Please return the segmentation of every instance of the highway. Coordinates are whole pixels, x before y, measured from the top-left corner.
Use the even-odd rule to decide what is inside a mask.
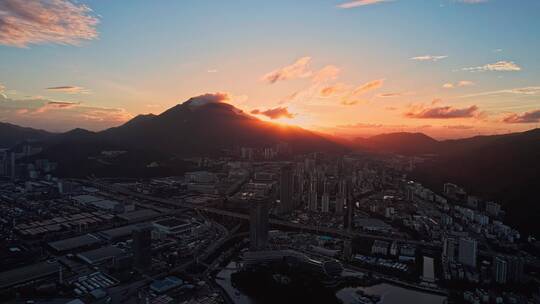
[[[155,197],[135,192],[125,188],[111,185],[94,180],[72,179],[74,181],[81,183],[88,184],[93,187],[104,190],[143,200],[160,204],[180,210],[173,211],[173,214],[181,214],[187,209],[196,210],[200,212],[234,218],[244,220],[249,220],[249,215],[225,210],[217,208],[205,206],[201,206],[162,198]],[[434,244],[421,241],[412,240],[359,232],[348,231],[341,229],[300,224],[290,222],[277,219],[269,219],[269,223],[273,226],[290,230],[295,230],[330,236],[339,238],[350,239],[359,237],[360,238],[383,240],[391,242],[395,241],[408,244],[434,247]]]

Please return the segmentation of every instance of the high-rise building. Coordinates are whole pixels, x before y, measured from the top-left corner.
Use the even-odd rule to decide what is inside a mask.
[[[280,212],[286,214],[292,212],[294,209],[293,192],[294,188],[293,169],[289,163],[281,168],[280,181],[280,201],[281,205]]]
[[[354,229],[354,219],[355,205],[354,200],[352,196],[352,187],[351,182],[348,178],[346,181],[346,200],[347,208],[344,219],[344,228],[350,230]]]
[[[414,191],[413,187],[409,186],[407,186],[406,189],[406,200],[410,202],[413,202],[414,200]]]
[[[322,212],[327,213],[329,212],[329,208],[330,198],[329,194],[327,192],[323,193],[323,194],[321,198]]]
[[[494,281],[499,284],[505,284],[507,281],[508,266],[506,261],[503,258],[499,257],[495,257],[493,263],[493,271]]]
[[[267,199],[263,198],[255,198],[250,201],[250,249],[254,251],[260,250],[264,250],[267,246],[268,238],[268,210],[269,208]]]
[[[150,269],[152,261],[151,240],[151,226],[142,224],[136,227],[133,232],[132,236],[133,240],[133,244],[134,264],[135,268],[141,271],[144,271]]]
[[[506,257],[507,265],[507,281],[514,283],[521,283],[523,280],[523,274],[524,262],[523,258],[522,258],[518,256],[508,256]]]
[[[346,185],[346,180],[344,179],[340,179],[338,183],[338,191],[336,197],[336,206],[335,210],[336,214],[343,214],[347,199],[346,198],[346,192],[347,194]]]
[[[467,238],[460,238],[459,243],[459,250],[458,261],[463,264],[474,268],[476,267],[477,253],[477,242],[475,239]]]
[[[456,253],[458,246],[456,239],[449,237],[445,237],[443,241],[443,258],[444,258],[448,261],[455,261],[456,259]]]
[[[500,205],[494,202],[487,202],[486,205],[486,211],[490,216],[497,217],[499,214],[501,209]]]
[[[318,202],[317,183],[317,179],[313,176],[312,176],[310,181],[309,200],[309,210],[313,212],[319,211],[318,210]]]

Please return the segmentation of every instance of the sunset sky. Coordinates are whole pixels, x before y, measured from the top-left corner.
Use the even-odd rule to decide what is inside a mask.
[[[422,132],[438,138],[452,138],[526,130],[540,126],[540,0],[287,0],[258,1],[158,0],[0,0],[0,121],[55,131],[64,131],[77,127],[99,130],[120,124],[139,114],[161,112],[194,96],[209,93],[225,93],[225,101],[262,119],[296,125],[319,131],[346,136],[363,136],[396,131]]]

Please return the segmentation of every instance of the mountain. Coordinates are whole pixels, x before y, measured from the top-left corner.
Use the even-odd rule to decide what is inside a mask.
[[[540,188],[540,132],[540,128],[529,131],[502,135],[480,136],[462,139],[438,141],[421,133],[398,133],[384,134],[367,138],[355,139],[354,144],[356,149],[377,152],[407,155],[429,155],[424,162],[420,163],[411,174],[412,178],[437,191],[442,191],[444,182],[450,182],[463,186],[468,192],[503,204],[507,213],[506,221],[525,232],[535,232],[540,231],[540,208],[536,189]]]
[[[408,155],[429,153],[433,155],[417,166],[411,177],[436,190],[441,190],[445,182],[450,182],[458,184],[466,188],[469,193],[502,203],[505,207],[508,222],[526,232],[540,231],[540,205],[538,201],[536,189],[540,188],[540,132],[540,128],[529,131],[502,135],[480,136],[463,139],[439,141],[433,140],[424,135],[414,134],[402,134],[382,135],[374,139],[367,139],[373,149],[382,152],[395,152]]]
[[[99,137],[111,142],[127,147],[143,149],[157,149],[180,155],[216,155],[224,149],[230,149],[234,147],[268,147],[281,142],[289,143],[294,152],[325,151],[335,151],[343,148],[337,143],[321,135],[298,127],[278,125],[258,119],[245,113],[231,105],[223,102],[201,102],[201,97],[195,97],[156,116],[137,117],[121,126],[100,132]]]
[[[95,174],[102,176],[141,176],[151,171],[157,174],[173,174],[178,170],[186,169],[186,163],[181,159],[192,156],[223,156],[223,150],[244,147],[272,147],[279,143],[288,143],[293,153],[300,153],[316,151],[345,151],[345,147],[330,138],[298,127],[278,125],[255,118],[227,103],[221,102],[218,95],[208,94],[193,98],[171,108],[159,115],[140,115],[122,125],[99,132],[93,132],[82,129],[75,129],[68,132],[52,135],[44,141],[44,151],[34,158],[46,158],[59,163],[59,174],[65,176],[83,176]],[[102,151],[122,151],[112,158]],[[156,162],[162,165],[157,167],[148,165]]]
[[[42,140],[50,137],[54,134],[46,131],[31,128],[23,127],[7,123],[0,123],[0,148],[7,148],[11,147],[20,142],[25,141]]]
[[[356,138],[353,143],[357,149],[366,150],[377,152],[383,152],[409,155],[422,154],[435,153],[438,149],[440,143],[436,140],[422,133],[412,133],[401,132],[397,133],[391,133],[378,135],[367,138]]]

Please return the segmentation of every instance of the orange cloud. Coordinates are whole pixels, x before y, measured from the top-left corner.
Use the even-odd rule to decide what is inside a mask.
[[[340,72],[339,68],[333,65],[327,65],[313,75],[312,81],[315,83],[323,83],[332,80],[336,79]]]
[[[347,105],[352,105],[356,104],[361,101],[360,98],[363,95],[368,92],[379,88],[383,86],[384,80],[385,79],[381,79],[377,80],[374,80],[366,83],[357,87],[350,92],[350,93],[343,97],[342,102],[342,104]]]
[[[263,115],[271,119],[288,118],[294,118],[295,114],[290,113],[286,107],[278,107],[276,108],[270,109],[263,111],[256,109],[251,111],[251,114],[258,115]]]
[[[320,97],[328,98],[333,96],[342,94],[346,89],[346,86],[340,83],[336,84],[323,87],[320,90]]]
[[[95,130],[99,130],[122,124],[134,116],[120,108],[107,108],[83,105],[77,102],[51,100],[42,98],[24,99],[18,99],[6,98],[0,95],[0,112],[2,121],[4,121],[16,124],[55,131],[65,131],[73,128],[80,127]]]
[[[524,112],[526,113],[518,114],[514,113],[510,114],[503,119],[503,122],[508,123],[539,123],[540,121],[540,110],[533,110],[535,111]]]
[[[73,3],[68,0],[2,0],[0,3],[0,44],[17,47],[26,47],[30,44],[52,43],[63,44],[77,45],[83,40],[91,40],[97,38],[98,34],[95,28],[99,21],[96,17],[92,15],[91,9],[85,5]]]
[[[471,118],[480,116],[479,108],[475,105],[463,108],[457,108],[450,106],[426,107],[422,106],[413,106],[411,110],[403,115],[409,118],[426,119],[443,119],[466,118]]]
[[[262,81],[267,82],[265,83],[273,84],[277,82],[291,79],[302,78],[310,77],[312,73],[308,69],[309,64],[311,61],[311,57],[306,56],[299,59],[292,64],[275,70],[267,74],[262,77]]]

